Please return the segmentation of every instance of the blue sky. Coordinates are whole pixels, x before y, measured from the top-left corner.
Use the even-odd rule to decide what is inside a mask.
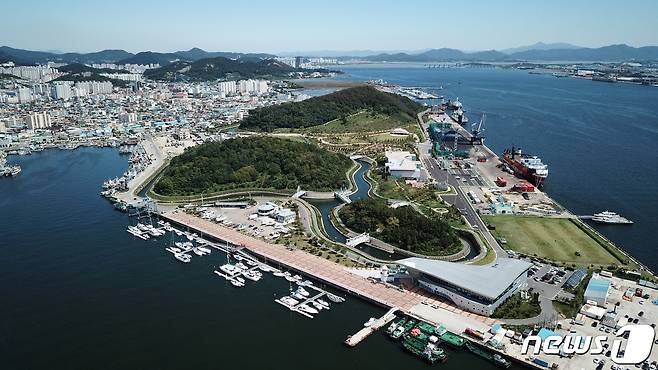
[[[568,42],[577,45],[595,47],[623,42],[633,46],[658,45],[658,0],[618,1],[601,0],[595,1],[576,0],[526,1],[390,0],[277,1],[245,0],[220,1],[200,0],[131,0],[96,1],[60,0],[27,0],[23,1],[6,1],[0,8],[0,44],[19,48],[86,52],[112,48],[132,51],[173,51],[199,47],[206,50],[266,52],[330,50],[415,50],[444,47],[466,50],[504,49],[538,42]]]

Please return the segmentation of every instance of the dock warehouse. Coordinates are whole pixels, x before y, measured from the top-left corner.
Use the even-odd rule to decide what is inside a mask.
[[[494,264],[485,266],[471,265],[413,257],[398,261],[398,263],[406,267],[413,281],[422,288],[434,294],[450,301],[460,308],[475,313],[486,316],[490,316],[498,306],[519,289],[527,284],[527,273],[532,264],[524,261],[513,259],[500,259]]]
[[[595,302],[598,306],[605,307],[610,286],[610,281],[605,279],[600,278],[598,275],[592,277],[589,282],[586,288],[584,295],[584,300]]]

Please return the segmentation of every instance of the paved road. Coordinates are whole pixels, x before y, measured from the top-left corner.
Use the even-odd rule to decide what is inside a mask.
[[[420,154],[420,158],[432,178],[438,183],[446,183],[452,187],[457,193],[457,195],[442,195],[442,199],[448,203],[456,206],[464,216],[471,226],[480,230],[490,246],[492,246],[496,252],[498,258],[506,258],[507,254],[489,231],[484,223],[464,193],[461,188],[461,184],[450,171],[441,169],[435,159],[431,157],[430,150],[432,145],[428,142],[416,144]]]

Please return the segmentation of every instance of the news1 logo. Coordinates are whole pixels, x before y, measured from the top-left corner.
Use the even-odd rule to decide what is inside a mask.
[[[604,345],[608,340],[608,336],[585,336],[570,335],[566,336],[549,336],[542,340],[539,336],[529,336],[524,340],[521,351],[522,355],[527,355],[531,348],[529,343],[534,342],[530,353],[534,355],[539,355],[540,353],[558,355],[562,353],[566,355],[596,354],[602,354],[605,349]],[[622,341],[621,339],[613,339],[610,350],[610,359],[617,364],[624,365],[636,364],[641,363],[648,359],[652,349],[655,335],[654,329],[648,325],[627,325],[620,328],[615,334],[618,336],[622,336],[628,333],[628,337],[626,345],[622,355],[620,356]]]

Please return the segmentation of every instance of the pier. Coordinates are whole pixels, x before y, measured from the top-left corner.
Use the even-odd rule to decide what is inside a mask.
[[[162,214],[161,217],[173,223],[184,225],[192,228],[204,234],[236,246],[241,246],[258,256],[302,273],[308,276],[312,276],[326,283],[385,307],[399,307],[403,310],[408,310],[425,299],[423,296],[386,285],[374,283],[360,276],[351,273],[338,264],[310,254],[298,251],[286,249],[279,245],[274,245],[213,223],[185,213],[175,211]]]
[[[361,329],[354,334],[350,336],[345,340],[345,344],[350,347],[353,347],[360,343],[363,340],[382,327],[386,325],[390,322],[396,317],[395,314],[399,309],[398,307],[393,307],[381,317],[377,319],[368,326]]]

